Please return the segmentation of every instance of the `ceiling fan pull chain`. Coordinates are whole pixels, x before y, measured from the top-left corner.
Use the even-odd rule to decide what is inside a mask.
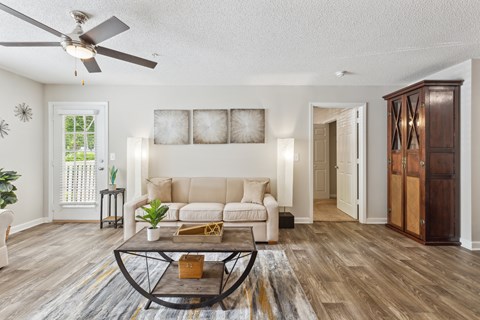
[[[77,60],[78,59],[74,58],[74,76],[77,77]]]

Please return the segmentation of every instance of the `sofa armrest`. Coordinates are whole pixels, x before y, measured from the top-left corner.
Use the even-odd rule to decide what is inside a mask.
[[[268,242],[278,242],[279,226],[279,220],[278,203],[274,197],[270,194],[265,194],[264,201],[264,205],[267,210],[267,238]]]
[[[12,211],[7,209],[0,209],[0,248],[4,246],[5,246],[5,241],[6,231],[13,221],[13,219],[14,215]]]
[[[124,240],[131,238],[136,232],[136,227],[135,212],[138,208],[147,204],[148,203],[147,199],[147,195],[143,195],[130,201],[124,204]]]

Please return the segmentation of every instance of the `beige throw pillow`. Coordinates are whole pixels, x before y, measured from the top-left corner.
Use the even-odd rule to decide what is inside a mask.
[[[172,178],[166,178],[164,179],[155,179],[147,180],[147,197],[148,203],[155,199],[159,199],[162,203],[168,203],[172,202],[171,195]]]
[[[265,193],[266,188],[268,181],[266,181],[244,180],[244,193],[243,197],[241,201],[243,203],[252,203],[263,204],[263,201]]]

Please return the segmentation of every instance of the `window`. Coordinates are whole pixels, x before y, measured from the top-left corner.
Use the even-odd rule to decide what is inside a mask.
[[[63,115],[63,148],[62,169],[61,196],[60,203],[64,205],[90,205],[96,203],[97,192],[96,191],[96,144],[95,121],[95,115]]]

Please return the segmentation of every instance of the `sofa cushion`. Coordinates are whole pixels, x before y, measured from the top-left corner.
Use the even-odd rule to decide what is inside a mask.
[[[262,205],[254,203],[229,203],[225,205],[223,216],[224,221],[267,221],[267,213],[266,208]]]
[[[185,203],[163,203],[163,204],[168,206],[170,208],[168,209],[166,217],[161,221],[178,221],[179,215],[179,210],[186,205],[188,205]],[[141,207],[135,210],[135,217],[138,215],[144,216],[145,212]],[[150,207],[150,205],[148,204],[144,206],[146,207]],[[136,217],[136,221],[142,221],[137,218]]]
[[[191,179],[183,177],[184,178],[172,178],[172,202],[185,203],[189,203],[189,197],[190,183]]]
[[[252,181],[267,181],[265,193],[270,193],[270,178],[240,178],[227,178],[226,203],[236,202],[240,202],[243,197],[244,189],[244,180],[246,179]]]
[[[147,181],[147,201],[150,202],[155,199],[158,199],[164,202],[168,203],[172,201],[172,178],[153,178],[148,180]]]
[[[266,188],[268,181],[261,181],[249,180],[245,179],[244,184],[244,193],[243,197],[241,201],[243,203],[252,203],[263,204],[263,200]]]
[[[190,184],[189,197],[188,203],[220,203],[225,204],[226,194],[226,178],[205,178],[198,177],[194,178],[191,178]]]
[[[207,222],[216,221],[223,221],[223,214],[224,204],[220,203],[191,203],[186,205],[180,209],[179,220],[184,221],[209,221]]]

